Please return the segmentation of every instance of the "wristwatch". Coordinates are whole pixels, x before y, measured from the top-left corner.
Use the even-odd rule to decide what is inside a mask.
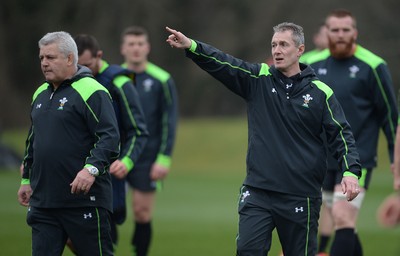
[[[89,166],[85,168],[88,170],[89,174],[90,174],[95,177],[99,175],[99,171],[96,167],[92,166]]]

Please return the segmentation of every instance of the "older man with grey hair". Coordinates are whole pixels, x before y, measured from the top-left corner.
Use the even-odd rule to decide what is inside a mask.
[[[112,255],[113,251],[110,233],[109,214],[112,209],[112,196],[111,179],[108,170],[111,162],[117,158],[119,153],[119,134],[117,122],[108,91],[93,78],[89,69],[77,65],[78,57],[77,45],[69,33],[60,31],[46,34],[39,42],[41,69],[46,80],[34,93],[31,106],[31,127],[27,138],[21,185],[18,194],[18,200],[22,206],[28,206],[27,223],[32,227],[32,255],[62,255],[68,236],[72,240],[78,255]]]

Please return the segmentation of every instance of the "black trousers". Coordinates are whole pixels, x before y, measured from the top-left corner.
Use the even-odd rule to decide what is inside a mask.
[[[77,208],[58,208],[56,209],[29,207],[27,217],[27,223],[32,227],[32,256],[48,256],[62,255],[67,238],[70,238],[78,255],[87,256],[102,255],[104,256],[113,255],[113,247],[110,232],[110,214],[106,209],[93,207]]]
[[[242,186],[238,203],[239,221],[239,232],[236,240],[237,246],[237,255],[244,256],[267,256],[271,246],[272,232],[276,228],[282,247],[285,256],[315,256],[317,252],[317,239],[319,212],[321,205],[321,198],[311,198],[268,191],[247,186]]]

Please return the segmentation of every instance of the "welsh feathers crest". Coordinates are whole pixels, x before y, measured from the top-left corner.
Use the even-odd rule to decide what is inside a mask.
[[[311,94],[307,94],[302,96],[304,100],[304,103],[301,105],[304,107],[309,108],[309,105],[308,105],[311,100],[313,100],[313,98],[309,95]]]

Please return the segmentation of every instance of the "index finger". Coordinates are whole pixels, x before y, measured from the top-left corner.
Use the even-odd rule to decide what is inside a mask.
[[[167,26],[166,25],[166,30],[171,33],[175,35],[176,33],[177,35],[177,30],[170,28]]]

